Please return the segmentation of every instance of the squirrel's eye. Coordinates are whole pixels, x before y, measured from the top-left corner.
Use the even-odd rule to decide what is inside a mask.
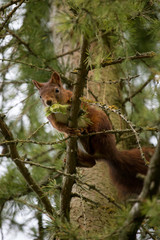
[[[59,89],[57,87],[55,90],[56,93],[59,93]]]
[[[41,95],[40,98],[42,98]]]

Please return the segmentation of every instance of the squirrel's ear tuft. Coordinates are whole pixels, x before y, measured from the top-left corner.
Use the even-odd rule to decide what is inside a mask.
[[[51,83],[58,84],[56,85],[62,86],[60,75],[56,72],[53,72],[53,73],[50,80],[48,81]]]
[[[32,80],[33,84],[35,85],[38,90],[40,90],[44,85],[44,83],[41,83],[35,80]]]

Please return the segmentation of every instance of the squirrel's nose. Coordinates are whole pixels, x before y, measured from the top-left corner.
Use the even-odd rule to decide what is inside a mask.
[[[50,106],[52,105],[52,100],[47,100],[46,103],[49,107]]]

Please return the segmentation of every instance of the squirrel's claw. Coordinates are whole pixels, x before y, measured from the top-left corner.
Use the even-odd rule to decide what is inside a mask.
[[[75,136],[80,136],[84,134],[87,134],[88,132],[86,128],[73,128],[67,127],[67,134],[71,136],[77,135]]]

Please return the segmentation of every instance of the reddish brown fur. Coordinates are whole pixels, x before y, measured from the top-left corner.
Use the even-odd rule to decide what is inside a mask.
[[[141,157],[140,151],[136,149],[120,151],[116,148],[115,138],[113,134],[95,134],[95,135],[84,137],[80,137],[79,140],[85,151],[83,151],[79,146],[78,153],[78,166],[90,167],[94,166],[97,160],[105,160],[108,164],[110,171],[110,175],[120,194],[124,196],[124,195],[132,193],[140,193],[143,183],[142,178],[138,178],[137,175],[139,173],[145,175],[147,171],[147,167]],[[35,86],[38,88],[43,101],[44,105],[47,105],[47,100],[51,100],[52,104],[57,102],[63,104],[70,103],[72,95],[72,92],[64,89],[61,83],[59,75],[56,73],[54,73],[48,83],[39,83],[34,81]],[[93,124],[87,126],[86,132],[90,133],[105,130],[110,130],[111,126],[110,122],[106,114],[100,109],[96,107],[85,104],[87,108],[88,116]],[[66,125],[56,121],[53,113],[48,118],[51,123],[53,127],[62,132],[69,133],[70,129]],[[143,151],[147,160],[149,161],[154,149],[150,148],[143,148]],[[54,92],[57,87],[59,89],[59,93]]]

